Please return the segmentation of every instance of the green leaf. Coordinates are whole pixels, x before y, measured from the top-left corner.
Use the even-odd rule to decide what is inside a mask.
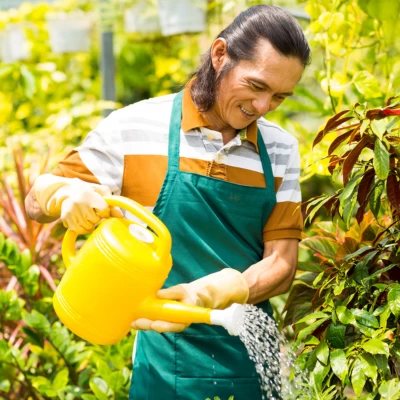
[[[382,396],[382,400],[399,400],[400,398],[400,384],[398,378],[394,378],[387,382],[383,382],[380,386],[379,388],[379,392]]]
[[[337,251],[340,245],[335,241],[329,238],[321,237],[310,237],[302,240],[301,244],[320,254],[325,257],[332,259],[335,259]]]
[[[359,71],[354,74],[352,82],[353,82],[359,92],[367,99],[373,98],[377,98],[383,96],[380,90],[380,86],[378,81],[370,72],[366,71]]]
[[[28,327],[24,327],[20,329],[24,332],[26,336],[27,342],[31,343],[39,347],[43,348],[44,346],[44,338],[35,332],[35,331]]]
[[[297,323],[308,322],[308,321],[317,319],[322,318],[330,318],[328,317],[330,316],[325,313],[320,311],[318,312],[317,312],[309,314],[297,321],[295,322]]]
[[[336,313],[338,318],[341,323],[345,325],[351,324],[355,322],[355,317],[349,309],[346,308],[348,307],[343,306],[339,306],[338,308],[337,306]]]
[[[325,365],[323,364],[319,361],[317,361],[312,373],[317,390],[321,391],[323,384],[323,382],[330,369],[330,365]]]
[[[373,382],[377,383],[377,377],[378,371],[376,363],[374,358],[371,354],[365,353],[363,353],[359,358],[361,363],[361,367],[365,375],[373,380]]]
[[[383,136],[386,131],[386,124],[385,120],[375,120],[371,121],[371,126],[372,130],[379,139],[382,140]]]
[[[338,286],[337,284],[334,288],[334,293],[337,297],[339,295],[343,292],[345,285],[346,282],[344,280],[340,282]]]
[[[113,371],[111,375],[109,381],[109,385],[111,389],[112,390],[116,393],[117,392],[123,387],[125,380],[123,374],[119,371]]]
[[[318,345],[320,343],[319,339],[318,339],[314,336],[310,335],[307,340],[304,344],[307,345]]]
[[[338,324],[339,325],[331,324],[330,324],[326,332],[326,340],[331,347],[335,349],[343,349],[345,344],[345,339],[346,327],[347,326]]]
[[[331,323],[328,327],[327,329],[326,338],[327,342],[330,346],[330,347],[338,349],[343,349],[345,346],[345,338],[346,326],[344,325]]]
[[[384,189],[384,185],[383,184],[379,184],[374,190],[369,200],[369,206],[374,216],[377,218],[379,217],[379,212],[381,205],[381,197]]]
[[[357,397],[360,397],[364,387],[367,379],[362,369],[361,361],[358,357],[354,362],[351,377],[351,381],[353,388],[354,391]]]
[[[95,395],[89,394],[84,394],[81,396],[83,400],[97,400],[97,397]]]
[[[378,339],[370,339],[362,345],[362,348],[367,352],[371,354],[378,354],[389,355],[389,349],[388,344]]]
[[[377,139],[376,138],[374,148],[374,153],[373,164],[376,172],[376,176],[381,180],[386,180],[388,176],[389,172],[389,153],[386,147],[381,140]]]
[[[373,356],[376,362],[378,370],[381,371],[382,376],[385,377],[386,374],[388,370],[388,357],[384,355],[378,354],[373,355]]]
[[[339,194],[339,199],[342,205],[345,201],[352,197],[356,194],[356,189],[360,182],[364,176],[364,174],[359,173],[353,177],[352,178],[346,185],[344,189],[340,195]]]
[[[364,335],[368,337],[374,337],[375,331],[376,333],[375,329],[369,327],[361,324],[357,322],[353,323],[353,325]]]
[[[363,284],[364,284],[369,281],[379,276],[383,273],[395,267],[397,267],[397,264],[392,264],[390,265],[385,267],[381,269],[380,269],[367,277],[363,279]]]
[[[106,382],[102,379],[97,377],[90,379],[89,385],[91,389],[95,395],[98,400],[108,400],[107,391],[108,393],[108,386]]]
[[[22,85],[24,89],[25,96],[31,100],[36,92],[36,83],[35,78],[31,71],[28,69],[26,65],[22,64],[20,70],[22,81]]]
[[[324,269],[325,268],[318,263],[314,262],[307,261],[305,262],[298,262],[297,267],[297,269],[301,271],[312,272],[320,273],[320,271],[321,273]]]
[[[379,317],[380,317],[380,328],[382,328],[386,329],[387,323],[387,321],[391,313],[391,311],[388,304],[386,304],[385,309],[381,313]]]
[[[102,360],[98,360],[96,363],[97,370],[101,378],[103,378],[109,385],[109,380],[111,376],[112,372],[110,367],[109,366],[106,362]]]
[[[24,288],[24,289],[29,296],[33,297],[37,292],[39,288],[39,283],[40,271],[38,266],[36,265],[32,265],[26,272],[21,275],[19,280],[21,281]]]
[[[330,352],[330,361],[331,367],[336,376],[341,380],[342,384],[344,384],[344,381],[348,373],[348,369],[347,360],[344,351],[340,349],[337,349]]]
[[[318,283],[320,282],[323,277],[325,273],[324,271],[319,274],[317,276],[314,280],[312,285],[314,286],[312,287],[317,287]]]
[[[10,389],[11,385],[11,384],[10,380],[6,379],[4,379],[0,378],[0,391],[2,391],[8,393]]]
[[[354,212],[354,210],[357,204],[357,192],[354,192],[351,198],[344,201],[343,213],[343,217],[342,217],[346,227],[346,229],[349,229]]]
[[[64,354],[65,351],[69,348],[71,341],[67,328],[57,321],[52,326],[50,336],[51,341],[54,345],[60,352]]]
[[[352,258],[355,258],[369,250],[371,250],[375,248],[371,246],[363,246],[356,251],[352,253],[345,256],[344,259],[346,261]]]
[[[363,280],[369,276],[368,268],[365,263],[364,261],[361,261],[356,264],[353,275],[354,280],[358,283],[361,284]]]
[[[388,298],[387,296],[389,307],[392,313],[397,317],[400,315],[400,288],[397,287],[389,289]]]
[[[67,386],[68,382],[69,372],[67,368],[63,368],[60,372],[59,371],[53,381],[52,386],[55,391],[57,391],[63,389]]]
[[[324,341],[323,341],[319,343],[315,350],[317,359],[322,363],[322,364],[327,365],[329,358],[329,349],[327,343]]]
[[[0,79],[4,79],[8,77],[14,70],[14,67],[11,65],[4,65],[0,67]]]
[[[32,378],[32,386],[38,390],[41,394],[48,394],[45,392],[52,390],[51,381],[43,376],[37,376]]]
[[[50,324],[46,317],[40,313],[35,310],[33,310],[30,314],[26,314],[23,319],[27,325],[28,326],[38,331],[38,332],[46,334],[50,332]]]
[[[322,318],[312,324],[306,328],[300,331],[298,335],[297,341],[301,341],[304,338],[310,334],[319,326],[331,317],[329,316],[325,318]]]
[[[374,328],[379,328],[379,323],[376,317],[367,311],[358,309],[351,309],[351,311],[355,317],[358,322],[366,326]]]
[[[371,16],[375,19],[384,20],[391,20],[395,19],[399,12],[399,3],[395,2],[391,0],[386,0],[372,1],[370,0],[367,7],[368,13]]]

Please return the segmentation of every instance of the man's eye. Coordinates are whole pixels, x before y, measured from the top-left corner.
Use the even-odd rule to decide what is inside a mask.
[[[282,96],[275,96],[275,97],[278,101],[282,101],[285,100],[286,97]]]
[[[252,84],[251,83],[251,87],[255,90],[263,90],[263,88],[259,86]]]

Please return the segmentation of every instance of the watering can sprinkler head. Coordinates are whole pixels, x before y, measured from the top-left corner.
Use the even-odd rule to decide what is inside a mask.
[[[245,310],[244,305],[235,303],[226,309],[222,310],[212,310],[210,314],[210,321],[212,325],[218,325],[223,327],[227,330],[230,335],[234,336],[238,336],[240,332],[242,326],[244,322],[244,316]]]

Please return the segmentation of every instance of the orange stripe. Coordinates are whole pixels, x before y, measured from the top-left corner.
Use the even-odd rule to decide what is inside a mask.
[[[261,187],[265,187],[265,179],[263,174],[258,172],[236,167],[230,166],[223,164],[213,163],[203,160],[180,157],[180,168],[182,171],[211,176],[212,177],[222,179],[237,184],[248,186]],[[282,182],[282,177],[276,177],[274,179],[275,193],[278,190]]]
[[[65,159],[59,162],[56,167],[52,172],[54,175],[61,176],[69,178],[78,178],[82,180],[87,182],[99,184],[100,183],[96,177],[88,170],[86,166],[81,159],[77,151],[71,151],[65,158]]]
[[[267,222],[263,231],[263,237],[264,241],[279,239],[292,238],[301,239],[301,234],[303,227],[302,215],[300,208],[300,203],[285,202],[281,202],[276,204]]]
[[[164,156],[148,155],[129,155],[124,157],[124,172],[121,195],[139,202],[141,205],[153,207],[156,203],[159,194],[166,174],[167,168],[168,157]]]

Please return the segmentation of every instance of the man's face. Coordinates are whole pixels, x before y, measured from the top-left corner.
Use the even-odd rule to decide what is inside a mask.
[[[297,58],[289,58],[278,53],[267,40],[262,40],[259,44],[253,61],[241,61],[222,78],[216,98],[216,103],[213,109],[221,122],[235,129],[243,129],[255,120],[275,109],[283,102],[285,98],[291,95],[295,86],[301,77],[304,67]]]

